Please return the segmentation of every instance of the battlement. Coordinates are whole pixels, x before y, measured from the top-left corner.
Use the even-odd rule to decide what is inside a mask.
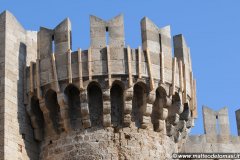
[[[1,65],[0,80],[1,84],[0,91],[1,116],[0,121],[1,136],[0,157],[7,159],[118,159],[163,159],[170,158],[172,153],[177,153],[186,139],[197,115],[196,88],[196,82],[193,76],[189,49],[182,35],[173,36],[173,48],[171,44],[172,38],[169,25],[160,29],[146,17],[141,20],[142,46],[135,49],[125,45],[123,16],[120,15],[108,21],[103,20],[94,16],[90,16],[90,34],[91,40],[89,49],[72,51],[71,21],[67,18],[53,29],[41,27],[39,31],[26,31],[10,12],[6,11],[0,14],[0,48]],[[174,56],[171,55],[174,47]]]
[[[182,151],[186,153],[235,153],[239,151],[240,145],[240,136],[235,136],[230,133],[230,126],[227,107],[225,107],[219,110],[220,111],[215,111],[210,108],[206,106],[203,106],[202,110],[204,126],[204,134],[202,135],[191,135],[183,146]],[[239,129],[239,111],[240,110],[236,111],[236,116],[238,131]]]
[[[218,111],[214,111],[211,109],[207,107],[203,107],[203,111],[204,127],[205,134],[210,135],[226,135],[226,136],[230,135],[229,121],[228,112],[227,108],[225,107]]]
[[[173,37],[174,41],[174,57],[172,57],[172,53],[170,27],[159,28],[147,18],[143,18],[141,22],[142,40],[142,47],[132,50],[129,46],[125,47],[124,37],[123,16],[120,15],[107,22],[100,19],[94,16],[90,16],[91,38],[91,46],[86,50],[71,51],[71,24],[69,19],[66,19],[62,22],[54,29],[49,29],[41,27],[38,33],[38,58],[35,62],[31,62],[30,66],[26,68],[26,75],[25,102],[27,105],[27,111],[30,116],[36,139],[41,140],[45,137],[79,128],[100,127],[126,127],[135,124],[136,128],[151,129],[157,132],[163,132],[170,136],[174,135],[176,141],[180,136],[180,131],[175,133],[174,130],[179,126],[187,128],[192,127],[197,114],[196,103],[196,82],[193,77],[191,66],[190,52],[182,35],[177,35]],[[105,33],[109,32],[109,38]]]

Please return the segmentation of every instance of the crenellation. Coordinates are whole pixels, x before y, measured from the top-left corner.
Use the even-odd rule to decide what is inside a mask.
[[[236,153],[239,151],[240,143],[240,137],[238,136],[231,135],[229,125],[229,124],[228,110],[226,106],[218,111],[214,111],[206,106],[203,106],[203,112],[204,132],[206,132],[202,135],[191,135],[186,141],[181,150],[181,152],[188,153]],[[193,119],[187,123],[186,122],[186,127],[189,128],[193,126],[194,124],[194,119]],[[199,145],[201,146],[203,147],[199,147]]]
[[[54,35],[52,35],[53,37],[52,41],[54,41],[54,51],[52,51],[56,54],[61,54],[66,53],[69,49],[73,48],[71,46],[71,23],[69,19],[70,18],[67,18],[61,22],[54,30]]]
[[[182,60],[183,63],[189,66],[190,69],[190,63],[191,59],[188,57],[190,57],[189,52],[188,46],[187,45],[185,39],[182,34],[178,34],[180,35],[177,35],[173,37],[174,47],[174,56],[181,60]]]
[[[96,49],[105,47],[107,45],[106,42],[106,22],[99,18],[95,16],[92,16],[91,14],[90,19],[90,30],[91,46],[92,48],[96,48]]]
[[[215,135],[217,134],[216,125],[216,113],[214,111],[207,107],[203,107],[203,111],[204,127],[204,133],[206,134],[210,134],[208,135],[212,134]]]
[[[172,43],[171,33],[171,29],[169,25],[161,28],[159,28],[160,37],[160,41],[161,53],[165,54],[164,55],[164,63],[165,61],[164,66],[166,71],[170,72],[172,70],[172,66],[173,68],[171,61],[172,63],[172,47],[171,43]],[[170,77],[169,76],[169,81],[171,81]]]
[[[52,52],[53,45],[52,43],[53,37],[52,38],[53,33],[53,30],[42,27],[40,27],[40,31],[38,31],[37,41],[38,51],[38,57],[39,59],[43,59],[48,57],[52,54],[53,50]]]
[[[222,108],[222,109],[218,111],[217,115],[219,126],[219,133],[217,133],[225,136],[229,136],[230,134],[230,127],[228,115],[228,109],[226,107]]]
[[[178,146],[186,140],[188,133],[194,122],[193,114],[196,109],[196,82],[191,71],[190,52],[182,38],[175,48],[177,53],[172,57],[171,35],[170,26],[159,28],[146,17],[141,20],[142,45],[137,48],[132,48],[125,44],[123,14],[107,21],[94,16],[90,16],[90,32],[91,42],[89,48],[72,51],[71,21],[67,18],[52,29],[41,27],[38,32],[26,31],[18,25],[19,37],[12,35],[13,28],[9,27],[8,31],[2,34],[0,30],[0,37],[6,33],[8,48],[1,54],[6,59],[4,73],[0,78],[4,77],[5,94],[0,94],[0,98],[8,98],[2,103],[9,103],[12,107],[4,108],[6,122],[4,122],[5,128],[9,126],[11,117],[23,116],[21,122],[24,126],[14,126],[5,132],[12,132],[16,130],[21,130],[21,134],[26,135],[26,141],[13,144],[9,142],[10,147],[4,150],[17,152],[19,148],[23,147],[23,151],[20,155],[27,159],[59,159],[68,158],[85,159],[89,158],[106,159],[115,159],[120,157],[124,159],[149,159],[168,157],[166,151],[170,153],[177,152]],[[25,100],[24,104],[19,104],[19,111],[15,109],[19,100],[23,102],[23,95]],[[220,120],[225,128],[225,117],[221,113]],[[23,139],[18,135],[8,134],[17,139]],[[25,85],[17,86],[16,80]],[[16,47],[20,47],[19,52],[14,52]],[[15,95],[19,90],[21,95]],[[28,114],[30,120],[25,119]],[[15,118],[14,122],[21,121]],[[28,157],[29,151],[32,155]],[[9,55],[4,54],[9,51]],[[19,68],[15,69],[17,64]]]
[[[30,54],[26,54],[26,65],[29,66],[31,61],[35,61],[37,58],[37,32],[35,31],[26,31],[26,52],[28,53],[32,53]]]
[[[165,54],[165,56],[166,54],[168,58],[171,58],[172,56],[172,51],[171,38],[172,40],[171,35],[171,29],[169,25],[161,28],[159,28],[159,29],[161,46],[160,44],[161,49],[160,47],[161,52]]]
[[[124,27],[123,15],[121,14],[108,21],[106,28],[106,32],[109,32],[109,40],[108,45],[115,48],[121,48],[125,46],[125,42]]]
[[[123,19],[123,15],[119,15],[108,21],[105,21],[95,16],[90,16],[90,23],[91,47],[95,49],[100,49],[105,47],[108,45],[117,48],[121,48],[125,46],[124,29]],[[106,37],[106,35],[108,32],[108,37]]]
[[[145,17],[141,20],[141,28],[142,40],[142,44],[143,50],[146,50],[148,48],[150,52],[155,53],[159,53],[160,51],[160,45],[159,32],[158,28],[149,18]]]
[[[162,28],[158,28],[151,20],[146,17],[144,17],[141,21],[142,42],[143,50],[149,49],[149,51],[153,60],[153,64],[158,65],[160,64],[162,66],[161,69],[161,78],[166,77],[162,80],[166,80],[165,79],[170,82],[172,81],[171,78],[173,77],[169,76],[169,72],[171,72],[172,68],[172,54],[170,26],[167,26]],[[162,53],[162,56],[158,56],[160,52],[161,55]],[[164,71],[168,74],[164,75]]]

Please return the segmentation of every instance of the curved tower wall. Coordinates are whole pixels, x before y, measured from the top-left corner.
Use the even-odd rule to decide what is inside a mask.
[[[30,121],[25,126],[26,130],[24,134],[19,133],[16,137],[25,136],[25,142],[19,142],[15,149],[20,151],[16,156],[27,159],[54,159],[149,159],[171,157],[171,153],[178,152],[187,137],[189,130],[194,124],[194,120],[197,116],[196,109],[196,82],[193,76],[191,65],[190,51],[182,35],[173,36],[174,56],[172,54],[170,26],[159,28],[146,17],[141,20],[142,46],[135,49],[125,45],[123,16],[119,15],[111,20],[105,21],[94,16],[90,16],[91,45],[87,50],[71,51],[71,20],[66,19],[53,29],[41,27],[37,34],[29,32],[29,39],[26,38],[15,42],[21,44],[20,41],[26,45],[27,51],[25,69],[20,69],[19,75],[14,78],[19,79],[23,88],[18,88],[20,95],[18,100],[25,104],[27,113]],[[24,112],[23,104],[18,106],[20,110]],[[21,60],[24,51],[18,52]]]

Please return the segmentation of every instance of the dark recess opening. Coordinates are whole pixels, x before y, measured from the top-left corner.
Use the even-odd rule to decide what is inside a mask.
[[[109,34],[108,30],[109,32],[108,27],[106,27],[106,33],[105,31],[106,35],[105,34],[106,38],[106,45],[110,44],[109,43]]]

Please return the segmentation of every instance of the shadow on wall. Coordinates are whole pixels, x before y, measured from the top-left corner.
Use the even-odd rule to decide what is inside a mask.
[[[73,129],[77,129],[78,127],[82,128],[81,117],[81,110],[80,105],[81,107],[80,96],[80,92],[77,87],[71,84],[65,88],[64,93],[66,96],[69,107],[68,114],[72,116],[69,116],[70,120],[70,124]]]
[[[133,102],[132,109],[132,121],[135,122],[135,126],[139,128],[140,128],[143,120],[143,116],[144,108],[146,108],[146,100],[147,86],[143,83],[137,83],[136,85],[135,83],[134,90]]]
[[[25,149],[27,153],[28,157],[30,157],[30,159],[38,159],[38,157],[34,157],[39,154],[39,149],[38,151],[37,144],[38,143],[34,138],[33,131],[29,132],[29,130],[32,130],[29,117],[27,115],[24,103],[24,69],[26,66],[26,62],[27,48],[25,44],[21,42],[20,43],[19,47],[18,62],[18,78],[19,76],[17,83],[17,115],[19,126],[19,134],[24,142]],[[36,107],[39,106],[38,100],[32,96],[31,101],[31,106],[37,106],[34,108],[34,112],[38,112],[39,108]],[[23,146],[20,144],[18,144],[18,151],[22,153],[23,153]],[[42,125],[40,121],[39,120],[39,124]],[[41,113],[37,115],[41,116]]]
[[[93,82],[88,85],[88,90],[87,88],[88,94],[89,107],[90,117],[91,123],[93,127],[102,127],[103,123],[103,116],[102,118],[103,112],[103,108],[102,91],[100,85],[98,85],[98,83]]]
[[[113,127],[118,128],[123,126],[123,122],[124,104],[124,96],[123,91],[124,93],[124,87],[121,82],[117,81],[114,81],[117,83],[113,83],[110,93],[111,98],[111,122],[113,126]]]

